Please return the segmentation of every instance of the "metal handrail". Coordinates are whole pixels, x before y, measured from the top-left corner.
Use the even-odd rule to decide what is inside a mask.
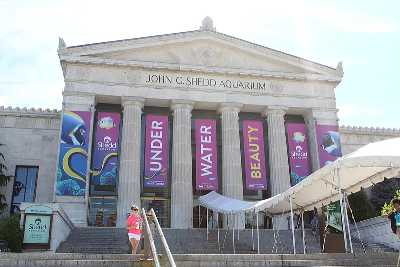
[[[169,263],[171,267],[176,267],[176,265],[169,247],[165,237],[163,233],[162,229],[159,223],[156,215],[153,209],[153,207],[150,211],[150,213],[152,216],[156,226],[156,228],[160,236],[163,246],[168,258]]]
[[[145,227],[149,241],[150,247],[152,252],[154,263],[156,267],[160,267],[160,264],[156,250],[153,237],[151,232],[149,223],[147,218],[146,213],[144,208],[142,208],[142,211],[145,224]]]

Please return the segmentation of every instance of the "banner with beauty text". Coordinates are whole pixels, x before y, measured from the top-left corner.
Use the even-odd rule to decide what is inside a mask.
[[[265,148],[264,143],[263,122],[256,120],[243,120],[243,141],[245,170],[246,188],[249,190],[265,190],[267,187],[267,176],[265,160]]]
[[[216,128],[216,120],[212,119],[195,119],[195,133],[196,155],[196,190],[218,190],[218,168],[217,166],[218,162],[217,151]]]
[[[168,134],[169,124],[167,115],[161,115],[147,114],[145,121],[145,140],[144,177],[143,186],[148,188],[151,187],[163,187],[168,186],[169,164],[169,147]]]
[[[311,173],[309,152],[308,143],[307,131],[305,123],[286,123],[288,151],[290,170],[291,184],[295,185]]]
[[[117,194],[116,183],[117,185],[118,169],[118,160],[119,146],[120,126],[121,116],[119,112],[97,112],[95,134],[92,156],[91,177],[91,181],[90,185],[92,194],[113,195]]]

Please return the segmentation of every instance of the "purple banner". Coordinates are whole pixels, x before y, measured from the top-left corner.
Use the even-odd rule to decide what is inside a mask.
[[[310,161],[308,147],[308,138],[306,132],[306,125],[303,123],[286,123],[287,131],[287,138],[290,170],[291,182],[292,185],[295,185],[311,173],[310,165]]]
[[[96,119],[96,126],[92,156],[92,166],[91,189],[91,194],[94,194],[103,192],[106,194],[116,194],[116,184],[118,173],[118,160],[120,124],[120,113],[116,112],[98,112]]]
[[[326,165],[336,160],[337,158],[342,156],[341,150],[340,137],[338,130],[338,126],[328,125],[316,125],[317,140],[320,165],[321,168]]]
[[[168,185],[169,163],[169,157],[168,126],[168,116],[162,115],[152,115],[150,114],[146,116],[145,152],[144,183],[144,187],[164,187]]]
[[[218,190],[218,179],[217,154],[216,125],[216,121],[212,119],[195,119],[195,132],[196,154],[196,190]]]
[[[252,190],[266,189],[267,185],[267,175],[265,165],[265,151],[264,142],[263,125],[262,121],[250,120],[243,120],[243,131],[244,157],[245,165],[246,187],[247,189]]]
[[[60,139],[59,154],[56,181],[56,196],[77,196],[81,197],[85,196],[86,187],[87,165],[87,158],[90,129],[91,113],[87,111],[68,111],[67,110],[63,111],[61,134]]]

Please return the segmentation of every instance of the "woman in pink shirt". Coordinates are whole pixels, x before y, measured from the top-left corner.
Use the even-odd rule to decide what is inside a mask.
[[[139,214],[139,210],[137,206],[132,204],[131,208],[131,212],[127,220],[127,223],[128,235],[132,248],[132,254],[136,254],[136,251],[141,238],[141,234],[142,224],[143,221],[141,216]]]

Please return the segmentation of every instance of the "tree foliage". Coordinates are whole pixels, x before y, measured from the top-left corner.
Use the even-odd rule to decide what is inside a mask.
[[[7,167],[5,163],[5,159],[4,155],[1,150],[0,153],[0,187],[3,187],[7,185],[7,184],[10,180],[12,176],[11,175],[7,175]],[[6,199],[5,195],[0,193],[0,214],[2,213],[7,206]],[[5,144],[0,144],[0,147],[3,147],[4,145]]]

